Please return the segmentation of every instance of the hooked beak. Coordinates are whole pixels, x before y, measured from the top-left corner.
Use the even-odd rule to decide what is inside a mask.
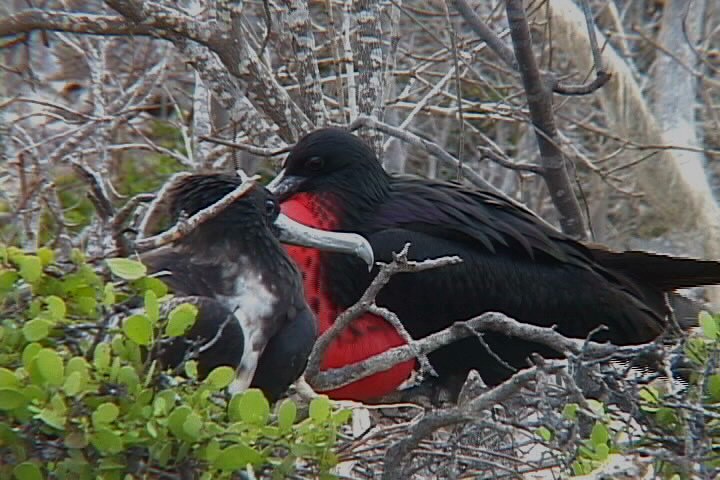
[[[349,254],[356,256],[363,260],[371,270],[374,264],[374,254],[371,246],[365,238],[357,234],[351,233],[324,231],[306,226],[295,221],[281,213],[273,224],[279,231],[278,237],[281,242],[293,245],[314,248],[325,251]]]
[[[291,175],[286,175],[285,168],[278,173],[278,174],[270,183],[266,185],[266,188],[272,192],[281,202],[287,199],[297,192],[304,179],[302,177]]]

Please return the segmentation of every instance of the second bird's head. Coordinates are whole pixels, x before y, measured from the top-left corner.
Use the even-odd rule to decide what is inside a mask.
[[[253,241],[274,241],[273,237],[284,243],[334,252],[349,254],[359,257],[371,267],[374,261],[372,248],[365,238],[357,234],[325,231],[308,227],[292,220],[281,213],[277,199],[268,189],[256,184],[240,197],[224,209],[201,224],[180,242],[192,246],[209,246],[228,242],[251,249]],[[188,218],[219,201],[240,186],[244,180],[239,176],[219,173],[203,173],[188,175],[177,180],[168,190],[170,216],[174,222],[183,217]]]
[[[344,129],[336,128],[323,128],[307,134],[293,147],[284,163],[283,169],[267,187],[282,201],[298,193],[305,192],[319,193],[324,192],[352,195],[360,189],[364,197],[372,198],[382,196],[384,187],[387,183],[387,176],[371,147],[358,137]]]

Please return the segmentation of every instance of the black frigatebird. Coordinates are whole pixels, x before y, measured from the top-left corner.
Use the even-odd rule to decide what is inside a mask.
[[[356,255],[369,265],[373,263],[372,251],[367,241],[358,235],[320,231],[298,224],[280,213],[279,202],[264,188],[256,184],[243,196],[174,244],[143,254],[142,261],[166,283],[177,297],[174,302],[188,301],[199,307],[196,322],[185,338],[174,341],[160,351],[158,358],[165,366],[175,366],[182,362],[189,348],[196,348],[199,375],[203,377],[217,366],[228,365],[236,368],[236,378],[228,389],[231,393],[242,391],[249,386],[259,387],[272,400],[276,399],[301,375],[317,335],[316,322],[304,298],[301,275],[278,241]],[[190,216],[222,199],[242,183],[240,176],[222,174],[195,174],[180,179],[168,189],[169,214],[175,221],[183,215]]]
[[[323,229],[356,232],[369,239],[378,260],[387,262],[410,241],[409,259],[420,260],[458,254],[463,263],[421,273],[396,275],[377,297],[377,304],[395,312],[413,338],[419,338],[487,311],[498,311],[523,322],[543,326],[556,325],[565,336],[583,338],[603,324],[608,330],[592,338],[622,345],[651,341],[666,329],[670,312],[665,293],[677,288],[720,283],[720,263],[638,252],[616,252],[578,242],[562,233],[519,204],[497,193],[446,182],[386,174],[370,147],[345,130],[329,128],[315,131],[301,139],[288,155],[282,171],[269,186],[282,200],[282,212],[302,223]],[[289,253],[304,272],[307,299],[324,332],[338,313],[358,299],[373,277],[357,260],[301,247],[289,247]],[[354,322],[328,350],[320,368],[340,367],[404,343],[393,327],[380,318],[368,314]],[[476,338],[467,338],[430,354],[429,359],[440,376],[464,375],[471,369],[477,369],[487,384],[498,384],[513,372],[490,355]],[[328,393],[333,397],[366,400],[392,392],[411,374],[415,362],[408,362]],[[528,354],[558,355],[544,346],[490,332],[483,337],[492,350],[513,368],[526,367]]]

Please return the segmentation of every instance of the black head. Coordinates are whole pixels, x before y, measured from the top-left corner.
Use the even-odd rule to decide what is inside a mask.
[[[342,190],[352,191],[363,190],[363,195],[372,195],[387,184],[387,176],[372,149],[358,137],[345,130],[337,128],[323,128],[310,133],[301,139],[290,152],[284,164],[284,169],[267,187],[283,201],[298,192],[319,192],[330,191],[338,193]]]
[[[182,215],[189,217],[217,202],[242,184],[241,177],[234,175],[218,173],[208,173],[206,174],[193,174],[181,179],[169,189],[170,216],[176,221]],[[263,187],[255,184],[245,194],[230,205],[217,216],[207,222],[217,221],[226,224],[231,220],[243,222],[252,219],[268,225],[272,224],[280,213],[279,205],[272,193]]]
[[[280,248],[278,242],[314,248],[327,251],[350,254],[359,257],[372,267],[374,261],[371,245],[362,237],[355,234],[317,230],[300,224],[281,214],[278,200],[268,189],[256,184],[243,195],[216,215],[201,224],[179,242],[197,253],[217,246],[224,248],[230,246],[238,253],[242,250],[258,253],[261,244],[269,246],[275,255]],[[189,175],[178,180],[168,191],[171,218],[176,221],[183,215],[189,217],[214,204],[230,193],[242,184],[243,179],[239,176],[216,173]]]
[[[223,210],[199,226],[188,238],[202,237],[204,241],[212,243],[230,236],[236,238],[251,235],[276,233],[273,229],[273,225],[280,212],[279,204],[273,195],[262,186],[254,185],[245,194]],[[242,184],[242,179],[235,175],[215,173],[193,174],[181,179],[169,189],[169,211],[171,218],[175,223],[182,215],[188,218],[218,201]]]

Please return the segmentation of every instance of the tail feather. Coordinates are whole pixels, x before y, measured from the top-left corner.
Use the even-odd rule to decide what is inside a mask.
[[[680,288],[686,288],[698,286],[720,284],[720,262],[716,261],[677,257],[661,254],[639,251],[632,251],[616,252],[599,247],[591,246],[591,251],[595,260],[606,269],[620,272],[629,277],[667,292]]]

